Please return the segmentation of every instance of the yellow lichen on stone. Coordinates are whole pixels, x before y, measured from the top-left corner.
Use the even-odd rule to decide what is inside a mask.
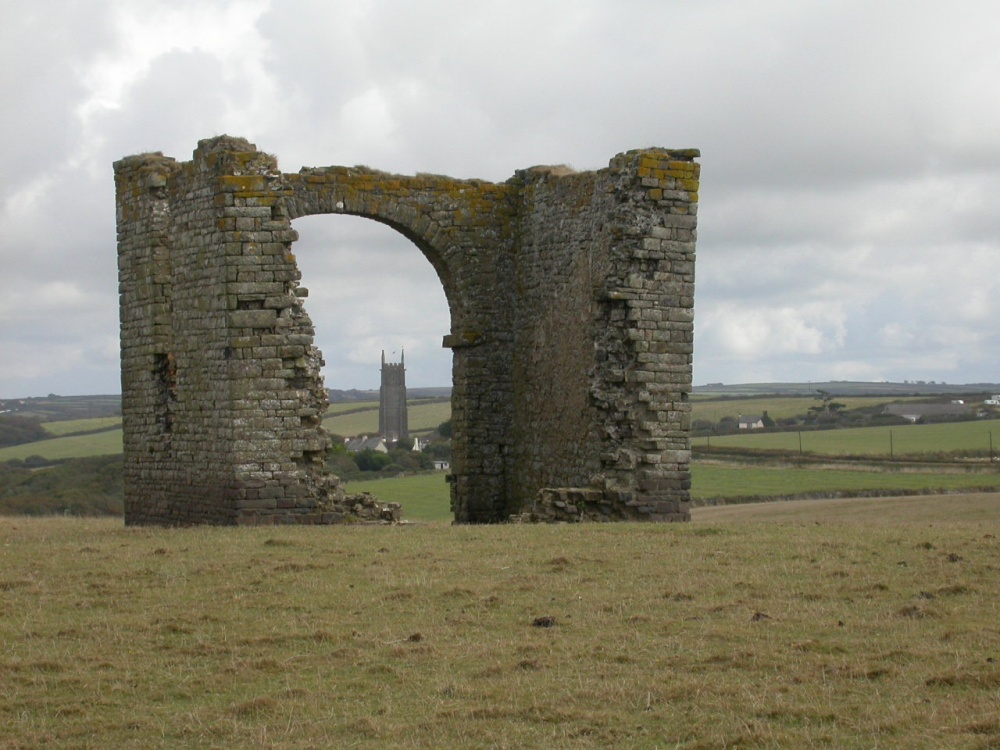
[[[226,175],[220,177],[220,182],[222,189],[228,192],[263,191],[266,187],[266,180],[264,176],[258,175]]]
[[[677,161],[671,161],[666,164],[665,168],[675,173],[680,173],[674,176],[689,176],[698,169],[699,165],[695,162]]]

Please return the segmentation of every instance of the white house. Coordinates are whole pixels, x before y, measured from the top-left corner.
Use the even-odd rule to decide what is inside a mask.
[[[738,425],[739,429],[764,429],[763,417],[757,415],[749,416],[740,414],[738,420]]]

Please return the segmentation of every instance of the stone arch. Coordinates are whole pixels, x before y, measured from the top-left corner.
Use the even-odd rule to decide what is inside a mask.
[[[417,248],[433,268],[442,286],[452,319],[462,318],[465,301],[457,292],[454,273],[448,260],[448,254],[435,246],[434,239],[443,235],[440,226],[432,218],[409,209],[405,204],[392,201],[382,201],[369,205],[369,201],[361,200],[353,208],[344,205],[343,201],[337,198],[343,183],[332,180],[317,184],[308,182],[308,175],[321,170],[304,170],[300,174],[291,176],[293,195],[285,201],[289,219],[293,220],[307,216],[330,215],[345,215],[372,220],[390,228],[404,237]],[[377,179],[379,174],[362,168],[343,169],[347,175],[355,176],[360,172],[370,174]]]
[[[511,209],[508,186],[432,175],[401,176],[360,167],[305,168],[284,178],[290,195],[283,201],[290,219],[317,214],[345,214],[371,219],[393,228],[416,245],[436,271],[444,289],[451,316],[451,329],[442,344],[453,349],[452,398],[453,449],[452,470],[452,508],[458,521],[495,521],[508,515],[502,463],[510,441],[510,413],[491,397],[512,390],[505,362],[510,359],[510,311],[501,290],[512,286],[511,267],[504,263],[511,247],[491,236],[498,224],[509,222]],[[492,467],[483,465],[483,451],[495,456]]]
[[[561,168],[527,168],[502,184],[431,175],[401,176],[361,167],[306,168],[289,175],[246,140],[224,136],[200,142],[191,162],[180,163],[156,153],[127,158],[115,164],[119,228],[127,523],[217,523],[336,522],[353,511],[335,479],[321,469],[328,438],[318,423],[325,401],[311,321],[305,311],[292,248],[292,219],[324,213],[360,216],[384,223],[410,239],[433,265],[445,290],[453,325],[442,343],[453,350],[453,441],[452,506],[457,522],[493,522],[519,518],[687,520],[694,253],[698,178],[697,151],[653,149],[619,154],[604,171],[577,173]]]

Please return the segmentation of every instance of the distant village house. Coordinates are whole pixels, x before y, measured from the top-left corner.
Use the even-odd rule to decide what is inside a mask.
[[[765,425],[762,416],[755,415],[749,416],[740,414],[738,420],[738,427],[742,430],[763,429]]]
[[[350,439],[346,441],[346,447],[349,452],[361,452],[366,450],[370,450],[381,453],[389,453],[385,440],[379,436],[367,437],[369,436],[362,436]]]

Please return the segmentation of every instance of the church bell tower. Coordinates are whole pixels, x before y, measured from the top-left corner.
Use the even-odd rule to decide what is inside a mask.
[[[382,437],[388,443],[409,439],[408,432],[404,356],[401,350],[400,363],[388,363],[383,349],[381,359],[381,375],[379,421],[379,432]]]

